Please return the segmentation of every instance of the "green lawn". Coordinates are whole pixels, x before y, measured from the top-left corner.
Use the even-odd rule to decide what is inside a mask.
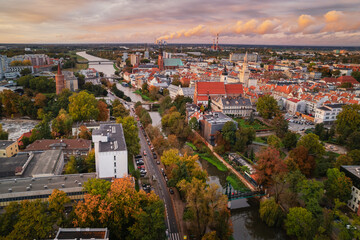
[[[228,171],[227,167],[218,159],[213,155],[206,153],[203,154],[199,153],[195,153],[199,155],[199,157],[207,161],[216,167],[217,167],[218,170],[221,171],[225,172]]]
[[[133,93],[137,94],[141,96],[143,100],[149,101],[153,101],[147,96],[142,94],[138,88],[137,90],[133,92]]]
[[[262,137],[256,137],[254,141],[257,142],[267,144],[267,142],[266,138]]]
[[[253,123],[251,124],[250,124],[245,120],[241,118],[235,118],[234,120],[238,122],[239,126],[241,126],[243,128],[247,128],[251,127],[255,129],[256,130],[270,129],[268,128],[270,127],[266,125],[259,121],[260,120],[255,119]]]
[[[249,191],[249,189],[239,180],[235,174],[232,173],[228,176],[227,176],[226,180],[230,183],[233,188],[238,191]]]
[[[136,170],[135,169],[134,163],[132,157],[128,157],[128,167],[129,173],[131,173]]]

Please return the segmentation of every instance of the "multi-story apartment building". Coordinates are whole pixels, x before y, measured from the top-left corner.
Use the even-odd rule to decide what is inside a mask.
[[[342,111],[342,106],[345,104],[328,104],[330,105],[325,105],[316,109],[315,116],[315,123],[323,123],[326,125],[333,124],[336,120],[338,114]]]
[[[11,157],[18,153],[19,152],[18,143],[17,141],[3,140],[1,140],[0,143],[0,157]]]
[[[241,97],[216,97],[211,99],[211,106],[212,110],[222,112],[223,114],[240,117],[248,117],[250,116],[252,111],[253,111],[252,105],[250,99],[245,98]]]
[[[99,178],[120,178],[128,174],[128,155],[123,129],[121,124],[101,124],[99,129],[93,130],[92,137],[95,147],[95,153],[96,173]]]

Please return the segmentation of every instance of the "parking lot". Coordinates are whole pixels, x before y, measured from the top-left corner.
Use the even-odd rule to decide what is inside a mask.
[[[289,125],[289,130],[300,133],[303,133],[308,129],[314,128],[314,123],[311,122],[295,115],[287,114],[285,114],[285,119],[288,121]]]

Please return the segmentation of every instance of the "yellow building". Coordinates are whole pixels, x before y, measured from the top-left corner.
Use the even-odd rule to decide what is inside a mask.
[[[16,141],[0,140],[0,158],[3,157],[11,157],[18,153],[19,151],[18,142]]]

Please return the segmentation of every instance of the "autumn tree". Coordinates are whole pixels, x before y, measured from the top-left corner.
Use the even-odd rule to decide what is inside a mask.
[[[272,126],[275,128],[275,132],[277,137],[282,138],[285,136],[288,131],[288,121],[286,121],[283,115],[279,114],[271,121]]]
[[[313,156],[309,155],[309,153],[308,149],[303,146],[299,146],[294,149],[290,151],[289,156],[293,161],[294,159],[294,161],[301,172],[308,177],[309,177],[315,168],[315,159]]]
[[[121,100],[115,99],[112,104],[112,116],[117,117],[115,118],[120,117],[122,117],[123,118],[129,115],[129,110],[125,108],[123,104],[119,101]]]
[[[324,147],[319,140],[319,137],[316,135],[312,133],[310,133],[301,137],[297,144],[297,146],[303,146],[308,149],[309,153],[320,157],[325,153],[325,149]]]
[[[52,193],[49,197],[48,199],[49,203],[49,209],[52,214],[53,219],[55,219],[57,226],[62,226],[65,221],[66,216],[65,211],[65,205],[71,202],[70,198],[68,197],[66,193],[57,189],[54,189]]]
[[[20,204],[17,202],[10,202],[10,204],[9,205],[5,207],[4,211],[0,216],[0,236],[5,237],[9,235],[13,230],[15,225],[19,220]]]
[[[85,91],[81,91],[80,93],[76,93],[69,98],[70,103],[69,104],[69,113],[72,117],[74,121],[85,121],[93,119],[96,119],[99,113],[99,111],[97,107],[98,101],[96,100],[94,95],[90,94]]]
[[[45,95],[41,93],[38,93],[35,97],[35,105],[36,107],[43,108],[45,105],[46,107],[46,101],[47,99]]]
[[[92,149],[85,158],[85,160],[84,160],[86,165],[87,171],[88,172],[94,172],[96,171],[95,167],[96,169],[95,162],[95,153],[94,149]]]
[[[186,207],[185,217],[187,221],[191,222],[192,230],[196,237],[196,239],[201,239],[205,234],[208,227],[217,232],[217,237],[220,239],[228,239],[232,233],[230,222],[230,213],[227,207],[227,200],[226,196],[219,192],[217,186],[213,184],[209,186],[203,181],[197,179],[194,179],[190,182],[183,180],[179,183],[180,190],[185,193]],[[217,231],[219,226],[226,227],[223,231]],[[224,214],[226,218],[218,218],[218,214]],[[220,223],[216,221],[221,220]]]
[[[334,169],[328,169],[327,174],[327,179],[324,184],[325,185],[326,195],[332,199],[333,200],[336,198],[343,202],[347,202],[351,197],[351,192],[352,182],[350,178],[346,177],[344,172],[340,172],[340,170],[336,168],[332,168]]]
[[[61,109],[58,115],[52,122],[52,136],[55,137],[60,137],[66,135],[70,135],[72,130],[72,123],[73,123],[72,119],[67,113],[64,109]]]
[[[105,198],[110,190],[111,184],[112,183],[103,179],[95,178],[91,178],[93,179],[88,179],[84,184],[84,188],[87,193],[95,196],[100,195],[100,198],[103,199]]]
[[[353,158],[352,160],[351,156],[343,154],[344,155],[341,155],[337,158],[335,163],[334,166],[336,168],[340,169],[340,166],[345,165],[352,165],[353,163]]]
[[[122,125],[123,130],[127,148],[130,157],[131,156],[136,155],[139,153],[140,149],[140,140],[138,134],[138,132],[137,123],[133,117],[129,116],[123,118],[120,117],[116,119],[116,123],[121,123]]]
[[[111,183],[110,190],[107,185],[105,188],[109,191],[103,191],[104,184],[109,185],[103,180],[97,179],[92,181],[91,188],[85,184],[90,194],[86,194],[84,201],[79,201],[75,209],[76,218],[74,220],[74,225],[81,227],[107,227],[110,231],[110,238],[115,239],[125,239],[131,236],[135,239],[158,239],[165,240],[164,204],[154,192],[148,194],[143,191],[136,191],[131,177],[125,177],[120,179],[116,179]]]
[[[90,140],[91,140],[92,136],[91,132],[88,129],[85,125],[81,125],[79,128],[79,132],[78,137],[83,139]]]
[[[257,110],[259,113],[263,118],[270,119],[274,116],[279,112],[279,108],[276,100],[270,95],[265,95],[261,97],[260,96],[256,104],[257,108]]]
[[[96,119],[98,121],[107,121],[109,117],[109,108],[108,110],[107,105],[104,101],[100,100],[97,103],[98,115]]]
[[[263,149],[262,150],[257,156],[259,160],[257,162],[255,166],[257,179],[259,184],[263,185],[266,187],[271,185],[273,181],[272,176],[272,175],[276,175],[281,173],[286,172],[286,165],[282,159],[280,158],[280,154],[278,150],[272,147],[268,147]]]

